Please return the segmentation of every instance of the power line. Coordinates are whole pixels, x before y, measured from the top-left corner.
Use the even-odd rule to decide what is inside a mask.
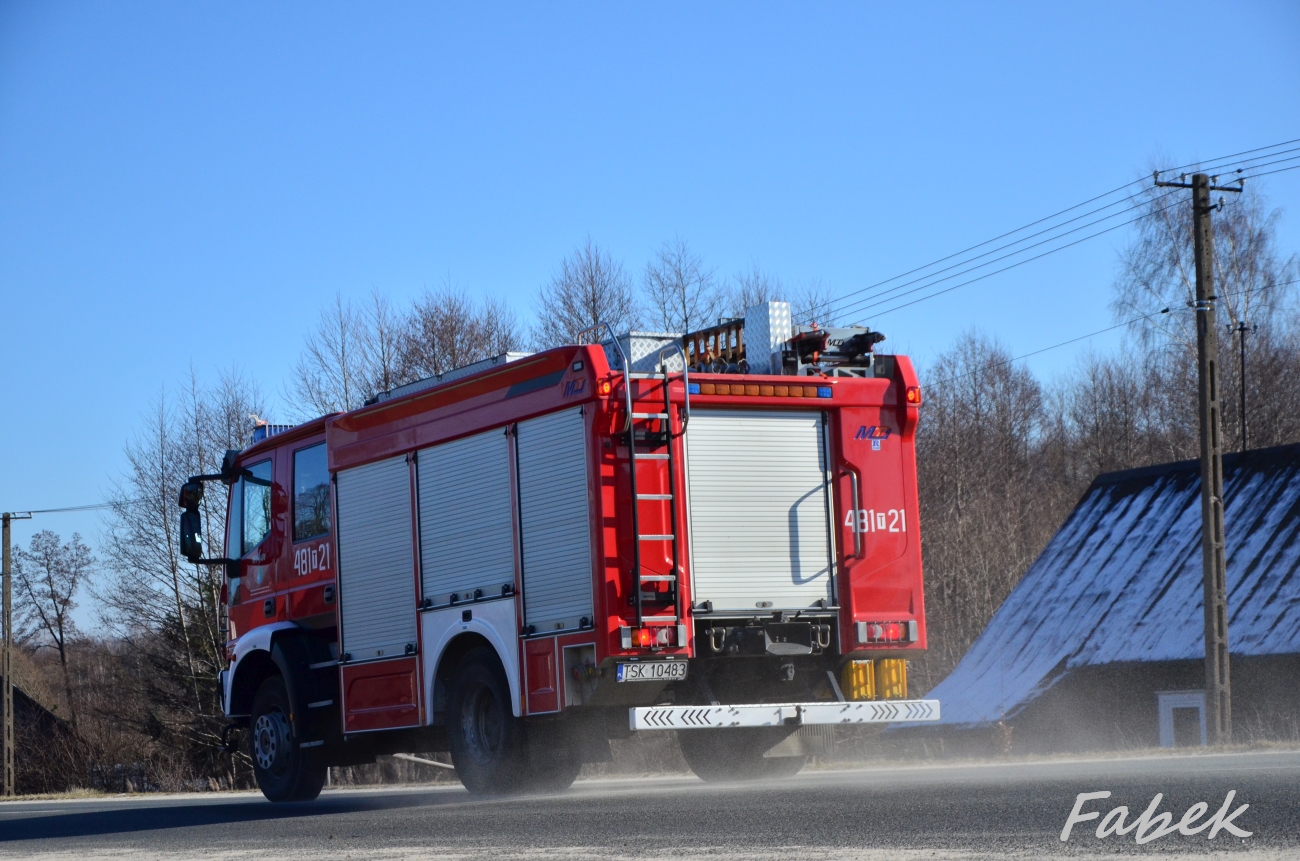
[[[1300,167],[1300,165],[1295,165],[1291,166],[1261,173],[1248,175],[1241,178],[1246,179],[1255,178],[1296,169]]]
[[[1114,225],[1065,244],[976,277],[876,313],[872,317],[878,317],[910,306],[1021,266],[1033,261],[1134,223],[1155,213],[1145,213],[1127,221]],[[897,296],[867,305],[855,313],[861,313],[880,304],[891,302],[929,287],[938,282],[933,282],[918,287]],[[1176,202],[1155,211],[1160,212],[1178,205]]]
[[[968,285],[1024,264],[1078,244],[1082,242],[1136,222],[1150,216],[1166,210],[1178,204],[1174,203],[1151,212],[1145,213],[1133,219],[1097,232],[1088,236],[1060,246],[994,271],[977,277],[961,283],[879,312],[871,316],[877,317],[918,303],[952,291],[960,287]],[[871,302],[877,296],[866,297],[851,303],[837,312],[842,314],[850,309],[855,309],[857,313],[870,309],[950,279],[962,275],[1003,259],[1013,257],[1033,247],[1052,240],[1048,239],[1014,252],[1010,252],[1002,257],[947,277],[930,282],[892,298]],[[1129,209],[1095,221],[1088,225],[1068,231],[1053,238],[1060,238],[1075,232],[1086,227],[1101,223],[1113,217],[1140,208],[1146,204],[1137,204]],[[1300,164],[1261,173],[1243,175],[1240,179],[1245,180],[1291,170],[1300,169]],[[861,307],[856,307],[865,302],[871,303]],[[1165,199],[1161,196],[1155,202]],[[917,279],[922,282],[927,279]]]
[[[128,505],[151,501],[147,499],[136,499],[111,502],[37,510],[27,510],[15,512],[29,515],[77,512],[114,508],[123,505]]]
[[[977,270],[996,263],[1016,256],[1032,249],[1105,222],[1113,218],[1118,217],[1138,209],[1144,208],[1145,203],[1138,203],[1130,206],[1126,209],[1101,218],[1048,238],[1016,250],[1010,252],[981,264],[975,265],[942,278],[930,280],[931,276],[927,276],[913,281],[902,284],[888,290],[870,296],[866,296],[840,307],[837,311],[838,314],[844,314],[854,309],[859,313],[867,308],[873,307],[902,297],[963,275],[968,274]],[[911,290],[906,291],[896,296],[889,298],[882,298],[887,295],[907,286],[920,283],[922,285]],[[1174,192],[1165,192],[1158,198],[1153,202],[1159,203]],[[1069,243],[1045,253],[1053,253],[1054,251],[1063,249],[1078,243]],[[1027,262],[1045,255],[1041,254],[1021,262]],[[1138,219],[1134,219],[1117,226],[1123,226],[1130,223]],[[1147,213],[1138,217],[1139,219],[1148,215],[1153,213]],[[1155,210],[1158,212],[1169,207],[1165,207],[1160,210]],[[1100,235],[1100,233],[1091,235],[1093,236]],[[1004,269],[996,271],[1006,271]]]
[[[984,366],[987,368],[995,368],[1037,355],[1041,352],[1046,352],[1068,346],[1074,343],[1096,337],[1107,332],[1137,323],[1142,320],[1148,320],[1166,313],[1186,310],[1186,308],[1161,308],[1161,310],[1137,316],[1132,320],[1128,320],[1085,334],[1045,347],[1022,354],[1010,359],[1004,359]],[[1292,281],[1279,281],[1256,288],[1254,293],[1262,293],[1266,290],[1272,290],[1276,287],[1282,287],[1294,284],[1300,284],[1300,278],[1292,278]],[[926,386],[941,386],[970,376],[983,370],[973,371],[933,382],[927,382]],[[1235,290],[1230,293],[1223,294],[1221,298],[1236,297],[1252,292],[1252,290]]]
[[[834,313],[842,314],[861,303],[887,295],[908,286],[922,282],[955,268],[961,267],[987,256],[1015,246],[1046,233],[1050,233],[1073,222],[1129,201],[1125,200],[1118,200],[1058,224],[963,261],[949,266],[908,282],[872,294],[836,307],[835,302],[826,303],[828,314],[833,307]],[[1009,252],[1003,256],[930,283],[938,283],[1010,257],[1056,239],[1122,215],[1137,208],[1142,204],[1131,204],[1125,209],[1108,215],[1089,223],[1014,251]],[[1173,192],[1162,193],[1161,200]],[[864,288],[854,293],[860,293],[873,288]],[[851,293],[841,299],[855,294]]]
[[[798,316],[826,311],[840,305],[851,296],[869,292],[897,280],[932,268],[937,265],[1021,232],[1119,192],[1134,185],[1145,181],[1145,179],[1138,179],[1028,224],[916,268],[828,301],[816,304],[798,313]],[[1278,151],[1278,147],[1283,147],[1300,142],[1300,138],[1290,140],[1176,167],[1165,169],[1160,173],[1169,173],[1191,167],[1199,166],[1206,170],[1222,170],[1232,165],[1234,159],[1238,161],[1254,161],[1264,158],[1269,158],[1289,152],[1300,151],[1300,147]],[[1116,201],[1095,209],[1091,212],[1038,232],[954,265],[961,266],[1000,250],[1018,245],[1031,238],[1057,229],[1087,215],[1102,211],[1125,201]],[[909,283],[924,280],[954,267],[950,266]],[[835,313],[842,313],[844,309],[872,297],[864,297],[843,307]],[[1264,153],[1248,159],[1238,158],[1252,153]],[[1245,166],[1242,170],[1252,170],[1255,166]],[[1123,214],[1122,210],[1109,217],[1114,217]],[[1274,151],[1265,153],[1267,149]],[[888,293],[897,288],[891,288]]]

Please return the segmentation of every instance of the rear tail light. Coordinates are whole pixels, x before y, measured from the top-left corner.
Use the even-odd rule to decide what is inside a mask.
[[[910,405],[920,405],[922,402],[922,394],[921,387],[917,386],[908,386],[905,391],[905,396],[906,402]]]
[[[918,639],[917,621],[895,621],[891,622],[856,622],[857,639],[860,644],[898,643],[914,642]]]
[[[626,649],[663,648],[684,645],[684,634],[679,626],[660,626],[636,628],[625,626],[620,628],[622,648]]]

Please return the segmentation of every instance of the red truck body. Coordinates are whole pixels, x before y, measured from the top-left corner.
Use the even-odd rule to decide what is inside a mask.
[[[558,772],[607,756],[606,740],[639,729],[689,726],[689,707],[787,708],[775,716],[710,718],[694,733],[769,733],[756,744],[769,758],[810,750],[782,740],[801,725],[886,720],[878,710],[836,720],[812,716],[824,703],[867,708],[895,700],[926,720],[926,701],[906,700],[904,659],[926,645],[914,447],[920,392],[911,363],[899,355],[858,376],[713,373],[626,373],[600,344],[553,349],[266,436],[236,457],[226,544],[230,666],[223,675],[225,712],[249,730],[268,797],[309,797],[310,787],[268,788],[281,748],[292,745],[306,772],[401,750],[448,750],[464,778],[474,713],[464,690],[502,679],[510,701],[484,706],[489,734],[503,721],[533,741],[532,764],[540,744],[566,760]],[[284,688],[283,717],[261,715],[277,676]],[[465,779],[470,788],[492,788],[498,777]]]

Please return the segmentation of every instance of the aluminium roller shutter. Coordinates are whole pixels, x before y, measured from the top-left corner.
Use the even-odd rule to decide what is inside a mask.
[[[696,409],[686,431],[693,600],[713,602],[714,612],[809,608],[822,599],[831,600],[831,546],[823,416],[820,412],[728,411]]]
[[[580,409],[568,409],[517,424],[517,449],[523,589],[525,622],[538,633],[579,627],[582,618],[592,619],[592,584],[591,529],[587,477],[587,452],[584,421]]]
[[[409,467],[405,455],[337,472],[339,586],[342,627],[342,649],[353,661],[400,656],[416,643],[416,609],[412,541]]]
[[[514,533],[508,437],[501,428],[419,451],[417,457],[422,597],[436,605],[446,605],[453,593],[462,598],[478,589],[486,596],[501,594],[503,585],[514,585]]]

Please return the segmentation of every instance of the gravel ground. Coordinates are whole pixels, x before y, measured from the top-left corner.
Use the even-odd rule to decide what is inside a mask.
[[[20,802],[0,804],[0,856],[40,859],[166,858],[513,859],[783,859],[788,860],[1029,858],[1157,854],[1161,859],[1221,855],[1244,859],[1300,858],[1300,751],[879,767],[839,771],[812,771],[773,784],[718,786],[683,777],[581,781],[564,794],[479,800],[452,786],[327,791],[316,803],[276,806],[249,792]],[[1110,791],[1113,795],[1088,807],[1103,813],[1123,804],[1136,816],[1161,792],[1161,811],[1172,811],[1175,823],[1192,803],[1206,801],[1211,817],[1235,789],[1233,806],[1250,805],[1232,824],[1254,835],[1244,839],[1223,831],[1214,840],[1175,833],[1140,846],[1129,836],[1095,837],[1098,820],[1075,826],[1068,844],[1058,838],[1079,792]]]

